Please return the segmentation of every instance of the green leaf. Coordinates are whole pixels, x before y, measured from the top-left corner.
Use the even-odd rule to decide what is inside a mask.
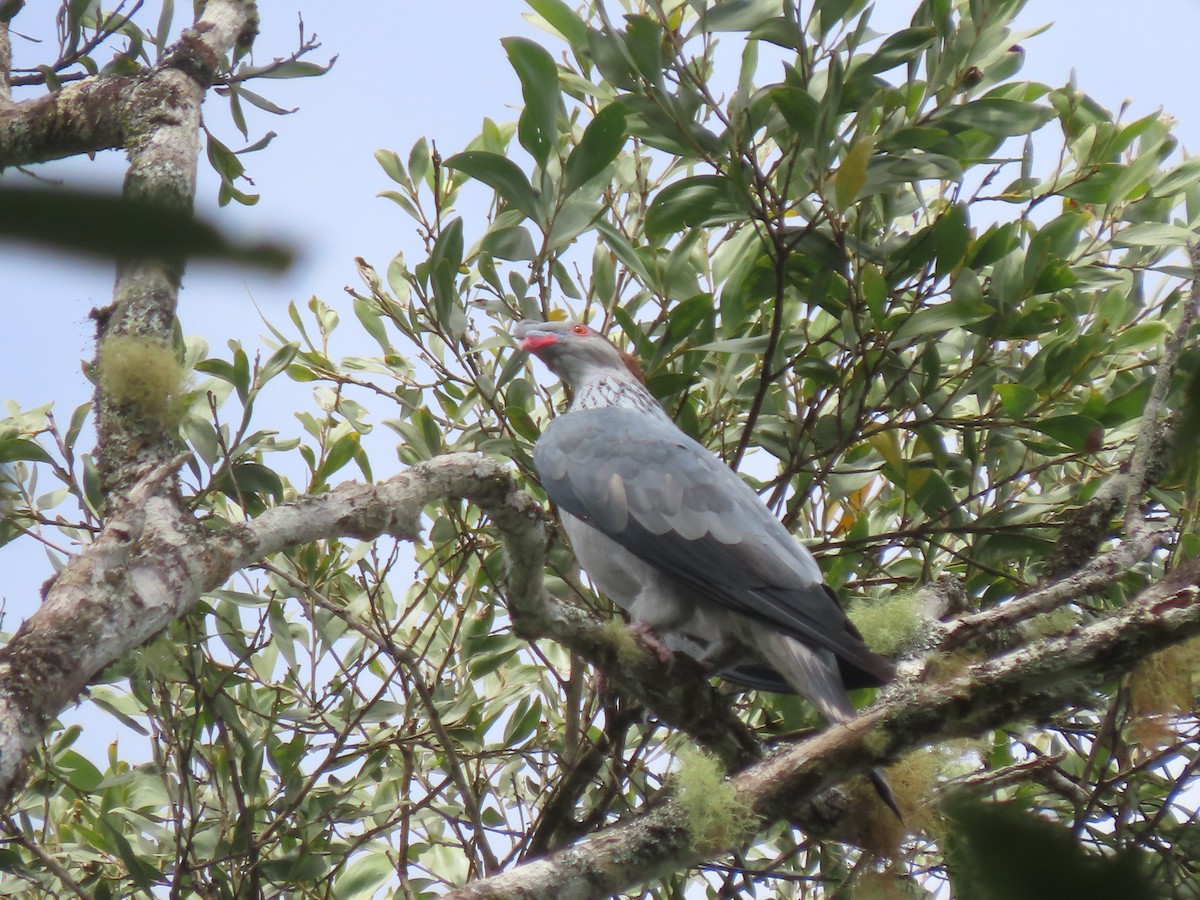
[[[966,203],[955,203],[947,208],[938,218],[932,231],[932,238],[936,245],[936,262],[935,274],[939,277],[950,275],[962,262],[971,238]]]
[[[1182,226],[1158,223],[1141,223],[1124,228],[1112,236],[1112,243],[1117,246],[1128,247],[1185,247],[1197,240],[1197,232]]]
[[[375,151],[374,155],[377,161],[391,180],[402,185],[408,185],[408,179],[398,154],[391,150],[381,149]]]
[[[279,475],[272,469],[257,462],[237,462],[229,469],[224,471],[214,482],[212,487],[237,500],[239,493],[243,496],[254,494],[269,496],[279,503],[283,497],[283,486]],[[233,484],[237,484],[237,489],[233,489]]]
[[[33,441],[21,438],[9,438],[0,441],[0,463],[8,463],[20,460],[49,463],[53,461],[49,453]]]
[[[605,80],[619,90],[632,91],[638,87],[638,77],[627,49],[619,34],[602,31],[589,27],[587,31],[588,53]]]
[[[557,67],[551,54],[534,41],[520,37],[507,37],[501,42],[521,83],[525,107],[520,116],[518,126],[518,141],[544,169],[552,150],[558,133],[558,123],[561,101]]]
[[[993,385],[993,389],[1000,399],[1001,405],[1005,412],[1015,420],[1020,420],[1038,403],[1038,393],[1025,385],[1006,383]]]
[[[699,175],[682,179],[663,188],[655,197],[646,213],[645,228],[647,235],[657,237],[676,232],[688,227],[747,217],[745,210],[736,202],[733,184],[723,175]]]
[[[239,68],[238,74],[241,79],[260,78],[290,79],[321,76],[332,68],[338,57],[334,55],[326,66],[301,60],[289,60],[282,63],[278,60],[261,66],[243,66]]]
[[[1000,98],[985,98],[950,107],[935,118],[936,124],[942,127],[972,128],[995,137],[1005,137],[1028,134],[1038,129],[1056,115],[1052,108],[1025,102]]]
[[[1170,198],[1187,190],[1200,182],[1200,157],[1194,157],[1186,160],[1162,175],[1160,179],[1153,183],[1150,192],[1150,196]]]
[[[620,104],[610,104],[601,110],[586,127],[579,143],[568,157],[564,170],[564,190],[570,194],[601,173],[616,159],[626,142],[625,123],[627,112]]]
[[[629,240],[616,227],[602,218],[594,224],[597,232],[603,239],[604,243],[618,260],[638,276],[641,281],[648,284],[653,284],[655,280],[636,250]]]
[[[512,160],[494,153],[482,151],[467,151],[454,155],[445,161],[445,166],[461,171],[492,188],[510,205],[535,221],[539,221],[537,195],[525,174]]]
[[[329,450],[318,470],[314,475],[315,479],[322,482],[346,465],[354,456],[355,452],[359,445],[360,435],[355,431],[349,431],[336,440]]]
[[[150,894],[153,885],[162,880],[162,873],[137,853],[124,835],[117,830],[118,824],[123,824],[120,817],[100,816],[98,821],[101,831],[107,838],[108,847],[114,849],[124,864],[130,876],[141,889]]]
[[[529,6],[563,37],[573,49],[578,50],[585,47],[587,43],[587,28],[575,10],[562,0],[528,0]]]
[[[434,296],[434,307],[439,323],[446,327],[451,326],[453,311],[456,307],[458,298],[454,283],[463,260],[463,224],[461,218],[455,218],[443,228],[435,243],[429,259],[430,281]]]
[[[633,14],[626,16],[625,46],[637,70],[648,83],[657,87],[661,86],[663,79],[663,69],[666,64],[663,47],[663,29],[656,21],[646,16]]]
[[[262,366],[259,372],[257,383],[260,388],[275,377],[289,366],[295,357],[299,349],[299,343],[290,342],[278,348]]]
[[[1081,451],[1088,449],[1097,431],[1103,435],[1103,427],[1099,421],[1090,417],[1073,414],[1052,417],[1035,423],[1028,423],[1027,427],[1052,438],[1072,450]]]
[[[334,882],[333,892],[336,896],[346,898],[373,897],[378,889],[395,876],[395,866],[385,853],[372,853],[365,855],[356,855]]]
[[[160,52],[166,48],[172,23],[174,16],[174,0],[164,0],[160,13],[155,33],[155,43]]]
[[[72,787],[84,793],[88,793],[96,789],[104,779],[102,774],[96,766],[90,760],[73,750],[68,750],[54,758],[54,767],[66,775]]]
[[[770,97],[795,135],[803,139],[809,138],[815,129],[821,109],[820,102],[805,89],[789,85],[778,85],[770,89]]]
[[[914,59],[920,51],[931,44],[936,36],[936,30],[931,26],[920,26],[906,29],[888,37],[874,54],[854,66],[853,71],[857,73],[870,73],[874,74],[886,71]]]
[[[513,261],[531,260],[538,254],[533,240],[526,228],[520,225],[490,230],[481,241],[480,248],[493,257]]]
[[[705,31],[718,32],[737,32],[750,31],[761,25],[771,18],[779,15],[780,5],[778,0],[725,0],[723,2],[707,7],[700,20],[699,26]]]
[[[429,181],[432,170],[432,158],[427,140],[422,137],[415,141],[410,151],[408,165],[409,174],[415,186],[419,186],[424,181]]]
[[[909,345],[917,338],[940,333],[986,319],[994,312],[990,307],[969,305],[951,302],[920,309],[901,320],[893,335],[893,345]]]

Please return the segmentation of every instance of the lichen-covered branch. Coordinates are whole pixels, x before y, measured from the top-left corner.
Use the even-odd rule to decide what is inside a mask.
[[[1163,544],[1166,538],[1162,529],[1138,520],[1125,541],[1109,551],[1093,559],[1081,569],[1054,582],[1015,599],[956,619],[946,624],[941,636],[941,649],[950,650],[960,647],[984,634],[993,633],[1042,613],[1050,611],[1073,599],[1079,599],[1108,587],[1121,578],[1135,565],[1148,557],[1153,550]]]
[[[145,473],[114,509],[97,540],[70,563],[48,588],[43,603],[0,652],[0,806],[6,805],[19,785],[22,759],[38,744],[49,721],[80,694],[94,675],[192,609],[203,592],[216,588],[243,567],[290,546],[330,537],[356,537],[368,540],[385,533],[409,540],[418,536],[421,511],[428,503],[447,497],[467,497],[482,507],[504,533],[509,554],[510,590],[541,594],[544,538],[540,509],[518,489],[500,463],[472,453],[440,457],[377,485],[348,483],[330,492],[267,511],[257,519],[219,531],[201,531],[172,498],[161,496],[161,489],[187,457],[178,457]]]
[[[11,44],[9,32],[9,19],[0,14],[0,118],[11,104],[11,86],[10,79],[11,57]]]
[[[1196,584],[1200,576],[1200,562],[1193,561],[1144,592],[1121,611],[1062,637],[1048,640],[971,667],[946,682],[896,685],[878,704],[855,719],[792,746],[736,776],[732,781],[745,805],[764,824],[789,818],[796,804],[845,777],[896,758],[905,751],[942,740],[979,734],[1016,718],[1033,718],[1054,712],[1078,693],[1079,685],[1097,673],[1109,676],[1129,669],[1147,654],[1200,633],[1200,604]],[[609,896],[711,858],[715,848],[697,846],[680,805],[671,801],[646,814],[585,839],[549,857],[528,862],[491,879],[471,883],[446,896],[458,900],[494,900],[572,897],[579,900]]]
[[[61,90],[15,104],[0,106],[0,169],[44,162],[124,146],[124,116],[113,112],[125,110],[138,79],[132,76],[98,76],[68,85]]]
[[[171,209],[190,210],[194,199],[201,120],[201,102],[228,54],[254,36],[253,4],[243,0],[215,0],[204,5],[194,25],[183,33],[156,68],[140,75],[129,89],[121,116],[107,116],[121,121],[123,132],[121,136],[129,161],[124,188],[126,197]],[[103,343],[109,336],[129,336],[170,348],[174,335],[179,286],[183,271],[183,259],[131,259],[119,264],[111,307],[96,314],[98,343],[97,366],[103,365]],[[163,461],[178,451],[171,429],[136,405],[108,395],[101,382],[96,395],[99,469],[105,493],[127,489],[140,472]]]
[[[1141,521],[1142,494],[1149,475],[1153,447],[1159,431],[1160,417],[1182,350],[1187,343],[1200,305],[1200,245],[1192,244],[1188,250],[1192,273],[1192,284],[1187,298],[1182,304],[1182,313],[1175,331],[1166,337],[1163,354],[1158,364],[1152,389],[1143,414],[1127,475],[1128,483],[1124,499],[1126,524]]]

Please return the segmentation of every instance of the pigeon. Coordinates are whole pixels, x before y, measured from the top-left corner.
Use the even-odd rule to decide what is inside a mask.
[[[545,491],[555,506],[581,567],[604,595],[628,612],[634,628],[666,660],[672,652],[684,652],[735,685],[762,690],[801,694],[831,723],[845,722],[857,715],[847,689],[882,686],[894,676],[894,663],[869,649],[825,582],[815,559],[785,528],[750,486],[706,448],[680,430],[643,383],[637,363],[597,331],[582,323],[524,320],[512,330],[522,350],[536,355],[573,392],[568,412],[553,418],[536,443],[533,462]],[[870,776],[885,803],[900,816],[886,779],[877,771]]]

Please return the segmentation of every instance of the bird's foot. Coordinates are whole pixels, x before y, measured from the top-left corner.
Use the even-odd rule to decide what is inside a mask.
[[[641,622],[636,622],[631,625],[633,634],[654,651],[662,663],[667,664],[673,660],[674,656],[673,652],[658,636],[649,625]]]

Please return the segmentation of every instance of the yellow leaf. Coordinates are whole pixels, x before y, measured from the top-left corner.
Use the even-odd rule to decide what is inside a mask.
[[[836,174],[835,181],[835,201],[839,210],[843,211],[852,205],[858,193],[865,184],[868,164],[874,149],[874,137],[868,135],[860,140],[851,147]]]
[[[873,433],[868,439],[871,445],[890,466],[898,471],[902,470],[903,466],[899,437],[895,429]]]

